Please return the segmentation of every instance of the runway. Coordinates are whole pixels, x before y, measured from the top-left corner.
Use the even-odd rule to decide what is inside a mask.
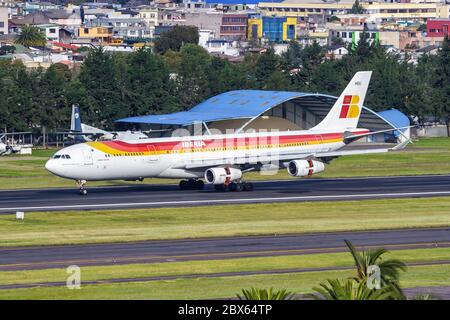
[[[0,271],[11,270],[38,269],[64,267],[74,264],[80,266],[167,262],[195,260],[227,259],[234,258],[276,256],[348,251],[343,240],[348,239],[356,246],[366,248],[383,246],[387,249],[404,249],[450,247],[450,228],[427,228],[425,229],[410,229],[344,232],[300,234],[261,236],[233,237],[175,240],[165,240],[122,243],[30,247],[0,248]]]
[[[423,176],[385,177],[327,179],[301,179],[282,181],[269,181],[255,182],[255,190],[251,192],[216,192],[210,185],[204,190],[181,191],[177,185],[152,185],[148,184],[127,186],[107,187],[90,187],[88,196],[80,196],[75,188],[34,189],[22,190],[0,190],[0,213],[12,213],[19,210],[30,211],[50,211],[139,208],[190,206],[228,204],[316,201],[326,201],[372,199],[393,198],[411,198],[445,196],[450,196],[450,175],[426,175]]]

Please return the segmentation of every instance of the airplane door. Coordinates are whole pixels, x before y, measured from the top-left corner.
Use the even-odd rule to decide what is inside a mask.
[[[158,157],[156,153],[156,148],[152,145],[148,145],[147,148],[149,152],[148,161],[153,163],[158,161]]]
[[[317,143],[317,148],[319,151],[323,151],[324,149],[323,140],[321,135],[317,135],[315,136]]]
[[[93,160],[92,151],[90,150],[83,150],[83,153],[84,165],[93,165]]]

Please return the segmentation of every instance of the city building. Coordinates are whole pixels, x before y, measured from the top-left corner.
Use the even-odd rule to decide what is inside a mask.
[[[437,19],[433,20],[427,20],[426,27],[427,35],[430,37],[441,37],[450,36],[450,19]]]
[[[450,6],[442,2],[399,3],[381,2],[361,2],[364,12],[368,17],[369,21],[378,23],[392,21],[408,20],[425,21],[428,19],[445,18],[449,18],[449,10]],[[281,3],[271,2],[261,2],[258,6],[264,15],[283,16],[311,16],[315,15],[324,16],[334,16],[349,15],[355,0],[346,0],[325,2],[320,0],[287,0]]]
[[[125,39],[131,39],[135,40],[140,39],[142,40],[147,39],[147,40],[153,38],[154,29],[154,25],[148,25],[143,19],[137,18],[109,18],[105,19],[99,19],[96,24],[103,26],[112,27],[113,36],[118,37]]]
[[[253,17],[248,20],[248,39],[254,40],[263,38],[267,41],[272,42],[280,42],[293,40],[297,38],[297,30],[296,32],[297,18],[295,17],[277,17],[264,16],[260,17]]]
[[[0,34],[3,35],[8,34],[8,8],[6,7],[0,7]]]
[[[143,8],[139,8],[139,18],[146,22],[147,25],[151,25],[155,26],[158,25],[158,10],[157,8],[147,7],[141,7]]]
[[[351,44],[355,47],[365,32],[367,36],[369,43],[375,42],[379,42],[379,31],[376,29],[369,29],[362,26],[349,26],[333,25],[329,25],[329,44],[335,44],[340,43]]]
[[[58,25],[54,24],[44,24],[40,25],[36,25],[45,35],[48,41],[55,41],[59,42],[59,36],[60,28]]]
[[[344,45],[334,45],[327,48],[327,54],[329,58],[340,59],[345,55],[347,55],[349,52],[346,46]]]
[[[208,41],[214,39],[216,35],[214,33],[212,30],[202,29],[200,30],[199,31],[199,45],[206,48],[207,44]]]
[[[220,33],[220,37],[235,40],[245,40],[247,36],[247,32],[248,16],[247,14],[224,14],[221,20]]]
[[[391,46],[399,49],[403,51],[406,50],[412,50],[423,49],[429,47],[439,47],[442,43],[444,37],[431,37],[424,33],[414,30],[399,30],[395,31],[379,31],[379,37],[380,45],[387,46]]]
[[[113,27],[99,26],[83,26],[85,27],[79,27],[76,35],[77,37],[82,39],[86,39],[103,42],[110,42],[113,35]]]
[[[217,36],[219,36],[221,29],[223,12],[218,11],[204,10],[196,10],[191,12],[179,13],[175,16],[181,17],[182,21],[179,23],[168,23],[165,25],[171,25],[178,24],[183,25],[196,26],[199,30],[202,29],[211,30]]]
[[[230,56],[239,56],[239,51],[237,48],[233,47],[233,42],[229,40],[223,39],[213,39],[207,41],[206,44],[205,48],[208,52],[213,54],[216,53],[223,55]]]

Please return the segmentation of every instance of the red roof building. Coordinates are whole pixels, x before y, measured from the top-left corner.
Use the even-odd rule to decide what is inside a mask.
[[[427,20],[426,31],[427,29],[427,36],[432,37],[443,37],[446,35],[450,37],[450,19],[435,19],[431,20]]]

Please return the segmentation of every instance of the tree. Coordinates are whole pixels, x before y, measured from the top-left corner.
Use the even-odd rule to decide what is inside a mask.
[[[285,70],[290,71],[293,69],[296,69],[300,67],[303,61],[302,60],[302,48],[298,41],[292,40],[291,40],[286,51],[282,53],[282,56],[283,66]]]
[[[210,96],[211,92],[209,78],[209,74],[211,66],[211,57],[206,50],[199,46],[194,44],[185,44],[181,50],[181,60],[176,78],[177,86],[177,96],[182,107],[187,109],[202,101]]]
[[[341,21],[340,18],[334,15],[330,17],[329,21],[332,22],[339,22]]]
[[[365,30],[363,30],[359,39],[356,45],[356,47],[352,42],[352,49],[354,50],[351,50],[352,54],[360,61],[366,61],[372,58],[373,56],[374,51],[372,46],[370,45],[369,40],[369,33]]]
[[[188,44],[198,44],[199,39],[199,35],[197,27],[191,26],[180,26],[178,25],[167,31],[161,34],[158,40],[156,40],[154,48],[156,52],[161,54],[165,54],[168,50],[179,51],[183,45]]]
[[[353,258],[357,272],[357,278],[361,280],[368,276],[367,270],[369,266],[373,265],[377,265],[380,269],[381,277],[382,284],[388,284],[394,282],[398,282],[400,273],[400,271],[404,271],[406,267],[405,263],[397,259],[389,259],[383,260],[382,256],[388,252],[386,249],[382,248],[366,251],[358,252],[350,241],[344,240]]]
[[[61,64],[53,64],[44,72],[40,75],[38,85],[34,86],[35,91],[33,95],[32,108],[34,112],[34,122],[41,126],[45,126],[50,129],[54,129],[62,127],[66,119],[70,117],[70,109],[68,106],[65,91],[66,83],[70,80],[62,69]]]
[[[128,56],[125,78],[125,83],[123,83],[124,93],[130,115],[140,115],[152,113],[170,112],[177,110],[174,94],[174,84],[170,77],[168,69],[162,57],[156,55],[148,48],[143,48]]]
[[[285,57],[288,57],[289,64],[288,66],[290,71],[294,69],[296,71],[291,73],[291,81],[296,90],[301,91],[311,91],[311,78],[324,60],[325,53],[325,49],[319,45],[315,40],[311,45],[307,45],[303,48],[296,44],[292,43],[289,47]]]
[[[17,37],[15,41],[16,44],[20,44],[28,48],[32,46],[45,46],[46,44],[46,37],[44,33],[37,27],[28,25],[26,25],[21,28],[21,32],[20,33]]]
[[[291,300],[294,294],[284,289],[280,290],[275,290],[272,288],[266,289],[252,288],[248,290],[244,289],[242,290],[243,296],[237,295],[239,300]]]
[[[404,296],[399,286],[399,278],[400,272],[406,270],[406,264],[397,259],[385,259],[384,261],[382,256],[388,252],[386,249],[382,248],[366,251],[358,252],[350,241],[346,240],[344,241],[349,249],[354,261],[357,273],[355,280],[359,282],[365,282],[369,275],[369,266],[378,266],[380,273],[381,287],[388,287],[397,292],[398,296]]]
[[[345,43],[343,39],[339,37],[334,36],[333,38],[332,36],[331,43],[333,45],[345,45]]]
[[[353,279],[347,279],[343,280],[335,279],[330,279],[325,283],[321,283],[319,287],[314,287],[313,290],[317,292],[306,296],[309,297],[320,300],[324,299],[325,300],[392,300],[396,299],[396,295],[393,292],[392,288],[387,287],[377,290],[370,289],[363,280],[359,282]]]
[[[438,109],[437,110],[438,115],[443,118],[447,126],[447,132],[449,137],[450,135],[449,125],[450,119],[450,51],[450,42],[448,36],[445,36],[444,40],[440,49],[439,50],[436,61],[437,65],[435,77],[433,82],[434,92],[434,102]]]
[[[263,89],[268,89],[273,88],[273,81],[270,80],[271,77],[275,76],[279,82],[283,76],[279,73],[280,65],[280,60],[278,56],[274,52],[273,48],[269,48],[258,57],[255,67],[255,74],[256,80],[258,84],[258,88]],[[276,76],[273,74],[278,73]]]
[[[406,266],[402,261],[395,259],[382,259],[383,255],[388,251],[382,248],[371,250],[358,252],[350,241],[344,240],[353,258],[356,269],[356,277],[341,280],[337,279],[330,279],[325,283],[321,283],[319,287],[314,287],[315,294],[309,295],[315,299],[338,300],[383,300],[388,299],[393,300],[406,299],[406,298],[399,286],[399,278],[400,272],[405,270]],[[369,268],[376,265],[379,269],[380,280],[380,288],[368,286],[369,281],[372,276]]]
[[[113,55],[104,51],[101,47],[91,50],[88,56],[82,65],[79,77],[79,81],[83,86],[87,96],[87,106],[79,103],[86,120],[97,126],[108,125],[112,125],[115,119],[127,116],[128,114],[123,87],[120,86],[124,81],[119,78],[124,76],[119,71],[121,68],[117,65],[126,63],[121,55]]]
[[[350,13],[355,14],[362,14],[364,13],[364,9],[362,5],[360,4],[359,0],[355,0],[355,1],[350,11]]]

